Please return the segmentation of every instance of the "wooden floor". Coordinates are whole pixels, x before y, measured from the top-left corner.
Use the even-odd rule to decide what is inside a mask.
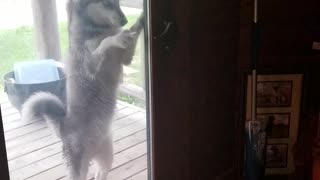
[[[0,100],[5,136],[9,168],[11,180],[18,180],[22,179],[35,180],[45,180],[68,179],[66,176],[66,169],[63,160],[61,151],[62,149],[60,140],[54,136],[45,123],[41,121],[21,122],[19,113],[10,104],[5,94],[0,94]],[[114,152],[114,161],[112,171],[109,173],[108,180],[147,180],[147,156],[146,133],[146,120],[144,110],[129,105],[123,102],[118,102],[116,113],[113,124]],[[93,179],[94,173],[93,165],[91,164],[88,175],[88,179]]]

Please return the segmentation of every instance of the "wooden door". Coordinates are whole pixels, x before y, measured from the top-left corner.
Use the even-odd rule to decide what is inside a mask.
[[[240,135],[237,113],[239,109],[238,93],[237,62],[239,31],[239,18],[240,0],[217,0],[205,1],[183,0],[150,0],[150,8],[151,52],[151,59],[150,64],[151,74],[150,78],[151,82],[152,142],[152,150],[153,176],[155,180],[209,180],[213,179],[226,180],[235,180],[240,178],[241,170],[241,147],[237,139]],[[175,24],[167,32],[168,37],[162,33],[165,22],[171,22]]]

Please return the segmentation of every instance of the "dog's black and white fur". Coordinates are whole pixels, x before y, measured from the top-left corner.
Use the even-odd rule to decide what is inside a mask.
[[[70,173],[69,174],[71,180],[85,180],[87,175],[89,163],[92,159],[98,166],[98,168],[95,179],[101,180],[105,180],[112,164],[113,155],[112,140],[110,129],[111,121],[116,103],[116,92],[122,73],[122,66],[130,64],[134,51],[138,35],[143,28],[143,16],[128,30],[122,30],[121,28],[127,21],[120,8],[118,0],[69,0],[68,4],[69,24],[69,54],[66,59],[67,91],[66,105],[60,99],[49,93],[42,92],[31,96],[23,106],[22,115],[22,119],[28,120],[37,118],[46,120],[63,142],[63,153]]]

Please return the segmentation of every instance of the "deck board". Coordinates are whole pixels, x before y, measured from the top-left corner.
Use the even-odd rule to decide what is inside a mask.
[[[8,124],[13,122],[17,122],[21,118],[19,113],[14,113],[16,114],[11,114],[6,116],[2,116],[3,124]]]
[[[8,141],[13,140],[15,138],[21,137],[27,134],[29,134],[42,129],[47,128],[47,124],[43,121],[40,121],[31,125],[25,126],[25,127],[13,130],[6,133],[5,134],[5,140]]]
[[[66,167],[63,162],[62,153],[62,143],[52,132],[47,126],[45,122],[35,120],[27,122],[21,121],[19,112],[11,106],[6,95],[0,93],[0,103],[3,119],[8,160],[10,175],[11,180],[20,180],[24,179],[37,180],[50,180],[63,179],[67,180],[66,173]],[[116,108],[112,127],[114,144],[114,162],[107,180],[147,180],[147,159],[146,126],[146,117],[143,109],[119,101]],[[95,170],[94,166],[91,162],[87,179],[93,179]]]
[[[139,180],[146,179],[144,180],[148,179],[148,173],[147,168],[145,169],[140,172],[139,172],[136,174],[126,179],[127,180]]]
[[[8,102],[4,103],[1,104],[1,109],[4,110],[6,110],[12,107],[12,105]]]

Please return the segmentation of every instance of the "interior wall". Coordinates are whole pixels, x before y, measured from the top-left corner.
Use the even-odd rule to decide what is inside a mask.
[[[310,133],[306,132],[308,128],[314,126],[309,114],[320,110],[320,85],[319,81],[320,75],[320,51],[312,50],[312,41],[320,42],[320,0],[308,0],[304,1],[292,0],[259,0],[259,19],[261,28],[260,31],[260,57],[258,67],[258,73],[265,72],[276,74],[281,73],[305,73],[302,106],[300,125],[300,136],[304,138],[309,138],[313,137]],[[253,0],[242,0],[241,7],[240,41],[239,52],[239,66],[244,71],[250,69],[250,39],[253,15]],[[301,175],[301,178],[305,180],[310,179],[311,173],[311,159],[312,161],[311,151],[312,143],[307,144],[303,144],[305,154],[300,154],[304,159],[299,170]]]
[[[259,20],[261,25],[261,29],[260,68],[267,67],[271,68],[280,66],[293,67],[297,65],[310,65],[313,63],[319,64],[320,53],[316,53],[311,50],[312,42],[314,40],[320,41],[320,0],[314,0],[301,1],[293,0],[267,0],[259,0]],[[253,0],[242,0],[241,25],[241,41],[240,45],[241,67],[244,68],[248,67],[249,63],[251,25],[253,13]]]

